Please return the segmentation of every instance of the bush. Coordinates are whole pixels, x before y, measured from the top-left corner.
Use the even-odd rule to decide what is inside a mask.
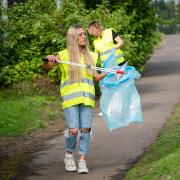
[[[42,74],[43,72],[41,68],[41,60],[45,55],[54,53],[65,48],[66,46],[66,33],[69,26],[74,23],[79,23],[86,27],[91,20],[98,20],[106,27],[114,27],[122,37],[124,41],[124,45],[123,48],[125,57],[129,63],[129,64],[135,66],[141,73],[145,68],[146,62],[153,51],[154,46],[158,41],[159,36],[156,30],[156,19],[154,10],[152,9],[148,0],[138,4],[133,1],[135,3],[116,3],[116,6],[111,7],[108,1],[104,1],[101,4],[97,5],[95,9],[86,9],[84,3],[79,0],[68,1],[68,3],[64,2],[59,10],[56,10],[55,1],[47,0],[41,0],[37,1],[33,0],[29,0],[24,4],[15,4],[7,11],[8,19],[1,20],[1,42],[5,42],[2,35],[5,32],[9,33],[6,39],[6,43],[2,43],[0,53],[0,85],[7,85],[16,82],[35,78],[38,74]],[[58,67],[48,73],[49,76],[60,81],[59,75],[60,73]],[[5,13],[1,8],[1,14]],[[90,37],[90,42],[93,40]],[[91,48],[93,48],[91,43]]]

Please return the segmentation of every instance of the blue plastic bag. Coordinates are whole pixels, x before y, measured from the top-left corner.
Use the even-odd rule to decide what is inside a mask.
[[[125,71],[124,70],[127,65],[127,63],[123,64],[122,66],[118,66],[115,55],[115,49],[112,49],[110,53],[109,54],[109,55],[106,60],[102,62],[102,68],[108,68],[114,70],[121,70]],[[104,79],[103,79],[99,81],[99,84],[101,92],[102,92],[102,91],[104,87]]]
[[[140,74],[136,71],[134,67],[130,66],[126,66],[125,69],[125,74],[119,79],[118,80],[116,74],[108,74],[103,80],[104,87],[103,88],[102,94],[100,100],[100,107],[101,111],[103,114],[103,118],[109,130],[112,131],[112,130],[126,126],[128,126],[130,123],[135,122],[139,123],[143,121],[142,113],[141,108],[140,97],[135,86],[134,79],[136,79],[140,78]]]
[[[114,68],[112,67],[116,68],[118,66],[115,55],[115,49],[112,49],[108,56],[106,60],[102,62],[102,67],[105,68]]]

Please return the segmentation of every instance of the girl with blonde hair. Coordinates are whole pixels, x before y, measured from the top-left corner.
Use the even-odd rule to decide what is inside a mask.
[[[64,114],[68,130],[65,133],[66,140],[65,141],[65,147],[66,151],[64,160],[65,166],[65,171],[76,171],[76,169],[78,173],[88,173],[89,171],[86,164],[86,158],[89,151],[89,147],[90,135],[92,124],[93,110],[95,106],[95,90],[93,80],[99,80],[106,76],[103,74],[99,74],[95,71],[90,69],[82,69],[78,67],[70,66],[66,64],[60,64],[59,65],[61,69],[61,82],[60,91],[62,103],[62,106],[64,110]],[[97,53],[90,52],[88,46],[88,41],[87,36],[82,26],[78,25],[73,25],[68,29],[67,38],[67,49],[60,51],[57,56],[51,55],[47,56],[48,61],[44,64],[51,63],[57,64],[57,60],[67,61],[94,66],[96,64],[98,57]],[[76,165],[73,154],[76,148],[77,143],[77,139],[79,139],[79,153],[80,157],[78,163],[78,168]]]

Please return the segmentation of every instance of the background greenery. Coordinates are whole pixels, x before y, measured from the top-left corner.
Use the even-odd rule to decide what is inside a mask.
[[[21,82],[21,89],[13,86],[13,91],[9,89],[5,91],[4,89],[0,89],[0,105],[1,103],[0,110],[0,139],[4,137],[15,136],[21,136],[30,133],[34,130],[38,128],[43,128],[47,126],[52,122],[56,120],[63,122],[63,112],[60,107],[60,102],[58,96],[53,96],[47,93],[45,88],[45,92],[39,93],[39,87],[29,87],[35,83],[31,82],[23,82],[23,85]],[[47,89],[47,83],[46,86]],[[42,86],[41,89],[42,91]],[[63,128],[63,123],[62,125]]]
[[[157,26],[158,30],[166,34],[169,34],[180,33],[180,0],[154,0],[153,4],[154,4],[155,7],[158,7],[158,11],[156,15],[159,17],[161,17],[162,21],[157,24]]]
[[[88,24],[92,20],[99,20],[106,28],[111,27],[115,28],[124,40],[124,44],[123,48],[125,57],[129,63],[129,64],[134,66],[141,72],[145,70],[146,62],[153,51],[155,45],[159,41],[160,37],[156,27],[158,20],[156,15],[156,11],[150,0],[139,1],[135,0],[123,1],[119,1],[116,3],[113,1],[104,0],[100,3],[93,6],[87,6],[89,2],[81,0],[63,0],[61,6],[57,11],[55,1],[49,0],[27,0],[26,3],[21,3],[15,4],[6,10],[1,8],[1,23],[0,30],[1,34],[0,61],[0,86],[9,85],[21,81],[36,78],[43,73],[41,66],[41,60],[43,56],[54,53],[66,47],[66,33],[69,26],[73,23],[81,23],[86,29]],[[59,76],[58,69],[54,69],[48,73],[50,77],[60,80]],[[90,37],[90,42],[93,40]]]

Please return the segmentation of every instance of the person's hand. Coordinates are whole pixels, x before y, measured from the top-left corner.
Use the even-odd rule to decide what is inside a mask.
[[[121,48],[122,44],[123,46],[123,41],[120,36],[118,36],[114,39],[115,41],[116,42],[114,47],[116,50],[120,48]]]
[[[49,55],[44,58],[43,59],[44,63],[43,64],[43,69],[48,72],[48,71],[54,67],[58,62],[59,64],[59,61],[60,57],[53,55]]]
[[[47,57],[46,55],[46,59],[48,60],[48,62],[58,63],[59,60],[58,59],[55,55],[49,55]]]

